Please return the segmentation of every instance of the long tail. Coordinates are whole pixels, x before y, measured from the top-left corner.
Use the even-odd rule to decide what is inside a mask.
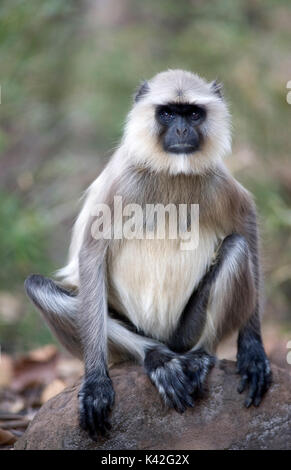
[[[77,295],[57,285],[53,280],[37,274],[33,274],[26,279],[24,286],[28,296],[41,313],[46,322],[52,331],[61,343],[70,353],[79,358],[82,358],[81,344],[79,336],[77,331],[76,318],[78,311],[78,302]]]

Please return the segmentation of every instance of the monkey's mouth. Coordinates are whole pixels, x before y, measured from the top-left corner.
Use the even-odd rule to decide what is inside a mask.
[[[193,145],[186,143],[177,143],[173,144],[168,147],[168,151],[171,153],[178,153],[176,154],[183,153],[192,153],[198,150],[199,150],[199,145]]]

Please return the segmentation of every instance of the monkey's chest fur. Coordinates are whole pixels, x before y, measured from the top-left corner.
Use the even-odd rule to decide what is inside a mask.
[[[212,261],[218,241],[216,234],[200,230],[199,243],[195,250],[180,250],[180,240],[124,240],[118,247],[113,244],[108,257],[108,295],[109,305],[124,315],[139,329],[149,336],[161,340],[167,340],[177,324],[185,306],[189,298],[208,268]]]

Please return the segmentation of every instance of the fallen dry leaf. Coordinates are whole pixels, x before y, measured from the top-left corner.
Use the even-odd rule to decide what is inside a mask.
[[[61,356],[59,362],[58,360],[57,369],[57,376],[67,384],[73,384],[84,372],[84,368],[82,362],[78,359],[70,357],[63,357]]]
[[[47,345],[40,348],[35,349],[31,351],[24,356],[23,357],[24,360],[30,360],[36,362],[45,362],[49,361],[54,358],[57,354],[58,356],[58,350],[56,346],[54,345]]]
[[[55,379],[55,380],[45,387],[41,395],[41,396],[40,400],[42,404],[49,400],[49,399],[53,397],[64,390],[66,386],[65,383],[58,379]]]
[[[59,354],[57,348],[53,345],[47,345],[47,346],[34,350],[16,360],[14,364],[14,377],[11,386],[12,390],[20,392],[30,387],[41,385],[46,385],[53,381],[56,377],[56,370]]]
[[[13,375],[13,361],[11,357],[6,354],[2,353],[0,357],[0,388],[3,387],[10,385]]]
[[[0,445],[2,446],[6,445],[10,445],[14,444],[17,440],[17,439],[11,432],[4,430],[0,428]]]

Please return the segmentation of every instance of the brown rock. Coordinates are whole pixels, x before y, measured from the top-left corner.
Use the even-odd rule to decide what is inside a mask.
[[[235,372],[235,362],[222,361],[211,372],[208,383],[208,396],[198,402],[194,409],[190,409],[180,416],[173,410],[165,410],[156,391],[140,367],[128,363],[114,367],[111,372],[116,393],[116,402],[112,417],[112,430],[107,439],[103,438],[96,444],[78,427],[77,396],[79,384],[67,389],[44,404],[25,433],[15,445],[15,449],[148,449],[155,450],[226,449],[291,449],[291,375],[273,365],[274,383],[259,408],[244,409],[243,404],[243,396],[238,394],[236,390],[239,379]]]

